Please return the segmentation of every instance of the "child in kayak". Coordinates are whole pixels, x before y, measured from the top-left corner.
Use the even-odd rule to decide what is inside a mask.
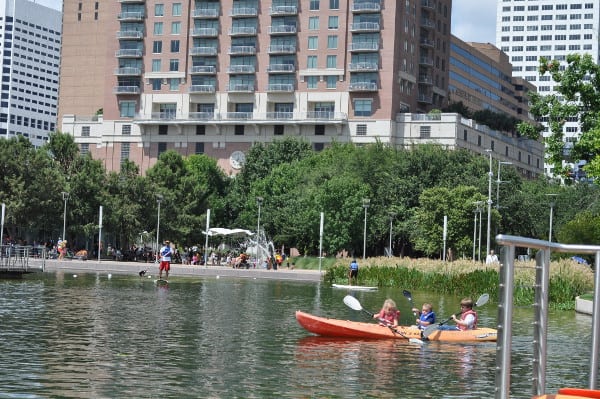
[[[432,309],[432,305],[429,303],[424,303],[420,312],[416,307],[411,310],[420,317],[416,319],[416,324],[421,330],[430,325],[435,324],[435,314]]]
[[[372,316],[373,318],[378,319],[381,324],[386,326],[397,327],[398,325],[398,321],[400,316],[400,312],[397,308],[395,302],[391,299],[386,299],[380,311]]]
[[[461,308],[461,312],[460,319],[455,316],[457,315],[452,315],[452,318],[456,324],[456,327],[460,330],[471,330],[477,328],[477,319],[478,321],[477,313],[473,309],[474,304],[472,298],[463,298],[460,303]]]

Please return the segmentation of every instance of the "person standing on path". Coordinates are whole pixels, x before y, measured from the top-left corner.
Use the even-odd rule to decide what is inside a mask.
[[[159,274],[159,279],[162,280],[162,275],[164,269],[165,272],[165,279],[168,279],[170,268],[171,257],[173,253],[172,249],[170,245],[170,241],[166,240],[163,246],[160,250],[160,254],[161,258],[160,257]]]
[[[354,258],[350,264],[348,275],[348,285],[351,285],[353,278],[356,283],[357,279],[359,266],[356,260]]]

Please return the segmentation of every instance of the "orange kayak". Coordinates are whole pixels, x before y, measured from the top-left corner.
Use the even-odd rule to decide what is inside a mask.
[[[560,388],[557,394],[547,394],[539,396],[535,396],[534,399],[577,399],[596,398],[600,398],[600,390],[594,390],[574,388]]]
[[[421,330],[413,326],[399,326],[393,329],[374,323],[358,322],[354,321],[334,319],[316,316],[300,311],[296,311],[296,318],[299,324],[308,331],[321,336],[351,338],[374,339],[422,339],[421,334]],[[427,339],[431,341],[458,342],[477,342],[496,341],[497,333],[496,329],[486,328],[479,328],[474,330],[460,331],[436,330]]]

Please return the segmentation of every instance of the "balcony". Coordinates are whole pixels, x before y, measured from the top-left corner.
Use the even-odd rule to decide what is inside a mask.
[[[140,94],[141,90],[139,86],[115,86],[113,89],[113,94],[128,94],[135,95]]]
[[[134,40],[139,39],[143,39],[144,34],[143,31],[131,30],[128,30],[124,31],[117,31],[117,39],[127,39],[131,40],[132,39]]]
[[[154,120],[173,120],[177,119],[175,111],[165,111],[161,112],[152,112],[151,115],[151,119]]]
[[[417,101],[420,103],[428,104],[432,104],[433,103],[432,98],[432,96],[427,94],[418,94]]]
[[[289,120],[293,119],[293,112],[267,112],[266,115],[266,119],[273,120]]]
[[[255,66],[253,65],[230,65],[228,68],[227,72],[230,74],[251,74],[255,73]]]
[[[272,64],[267,67],[267,72],[270,73],[291,73],[295,72],[296,69],[294,64]]]
[[[420,84],[427,85],[433,85],[433,79],[431,76],[425,75],[419,75],[418,78],[417,82]]]
[[[424,28],[431,29],[435,29],[435,23],[433,20],[426,18],[421,18],[421,21],[420,26]]]
[[[143,21],[145,16],[145,12],[139,11],[141,12],[123,12],[118,14],[117,17],[118,20],[124,22],[130,22]]]
[[[202,18],[207,19],[212,19],[217,18],[219,17],[220,9],[218,8],[198,8],[193,10],[193,18],[197,18],[198,19]]]
[[[378,64],[374,62],[361,62],[359,63],[350,63],[348,66],[349,71],[352,72],[369,72],[376,71],[380,68],[378,68]]]
[[[190,50],[190,55],[195,56],[213,56],[217,55],[217,47],[192,47]]]
[[[254,7],[235,7],[230,11],[229,16],[234,17],[254,17],[258,15],[258,9]]]
[[[419,64],[421,65],[433,67],[434,63],[433,64],[433,59],[428,57],[420,57],[419,60]]]
[[[347,115],[346,114],[330,111],[308,111],[306,114],[306,119],[327,120],[340,120],[347,119]]]
[[[255,91],[254,85],[253,83],[249,84],[239,83],[230,83],[227,89],[228,92],[233,93],[251,93]]]
[[[420,45],[423,47],[428,47],[433,48],[435,44],[433,40],[427,38],[423,38],[423,36],[420,40]]]
[[[351,31],[354,32],[377,32],[381,30],[380,28],[380,24],[376,22],[361,22],[357,23],[352,23],[350,26]]]
[[[218,28],[194,28],[192,29],[191,29],[190,33],[192,37],[217,37],[218,35]]]
[[[214,112],[190,112],[189,115],[189,119],[198,120],[214,120],[215,116]]]
[[[118,58],[141,58],[144,52],[140,49],[120,49],[115,52],[115,56]]]
[[[140,76],[142,71],[141,68],[137,67],[123,67],[115,69],[114,74],[114,75],[119,76]]]
[[[229,29],[229,35],[232,36],[256,36],[257,32],[257,28],[256,27],[244,26],[241,26],[237,27],[233,27]]]
[[[252,120],[253,118],[253,112],[228,112],[224,115],[225,119],[232,120]]]
[[[205,85],[194,85],[190,86],[189,91],[189,93],[206,93],[210,94],[211,93],[215,93],[216,89],[216,88],[215,84],[209,84]]]
[[[435,10],[435,5],[434,0],[421,0],[421,6],[422,8],[426,8],[431,10]]]
[[[380,12],[381,10],[381,6],[379,2],[362,2],[358,3],[354,2],[352,6],[351,11],[354,13]]]
[[[233,46],[229,48],[228,54],[233,55],[252,55],[256,54],[256,48],[253,46]]]
[[[271,54],[292,54],[296,53],[296,46],[294,45],[270,45],[268,48],[268,53]]]
[[[273,5],[270,9],[270,15],[273,16],[286,16],[286,15],[290,16],[297,15],[298,13],[298,7],[293,5]]]
[[[275,25],[273,26],[269,26],[268,30],[269,34],[274,35],[296,34],[297,32],[297,26],[295,25]]]
[[[267,91],[268,92],[284,92],[288,93],[294,91],[294,84],[290,83],[288,84],[268,84]]]
[[[350,44],[350,51],[355,52],[368,52],[379,51],[379,45],[378,43],[370,42],[354,42]]]
[[[203,75],[212,75],[216,74],[216,66],[204,65],[200,65],[202,66],[192,66],[190,70],[190,74]]]
[[[368,82],[364,81],[366,82],[351,82],[349,85],[349,91],[354,92],[367,92],[378,91],[378,86],[377,82]]]

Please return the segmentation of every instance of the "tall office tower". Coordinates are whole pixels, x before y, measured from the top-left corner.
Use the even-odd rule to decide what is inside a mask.
[[[26,0],[0,0],[0,50],[2,54],[2,85],[0,101],[0,137],[5,138],[21,135],[28,138],[34,146],[40,146],[47,142],[49,133],[56,130],[61,38],[61,12]]]
[[[554,84],[549,75],[539,76],[538,68],[540,56],[564,62],[568,54],[577,53],[590,53],[595,60],[600,60],[599,48],[600,38],[599,34],[600,4],[597,0],[498,0],[497,9],[496,45],[510,56],[514,75],[521,76],[535,85],[540,95],[554,93]],[[568,149],[570,144],[577,141],[580,131],[576,120],[570,120],[563,126]],[[553,172],[547,164],[544,169],[548,175]]]
[[[402,112],[424,112],[446,105],[450,43],[451,0],[121,0],[108,2],[65,0],[60,102],[61,130],[73,134],[82,151],[104,160],[107,170],[118,170],[124,159],[134,161],[144,171],[154,164],[160,154],[168,149],[174,149],[183,155],[206,154],[219,160],[219,165],[233,174],[243,161],[243,152],[256,142],[267,142],[286,136],[303,137],[318,150],[332,142],[372,143],[378,141],[396,146],[396,115]]]

